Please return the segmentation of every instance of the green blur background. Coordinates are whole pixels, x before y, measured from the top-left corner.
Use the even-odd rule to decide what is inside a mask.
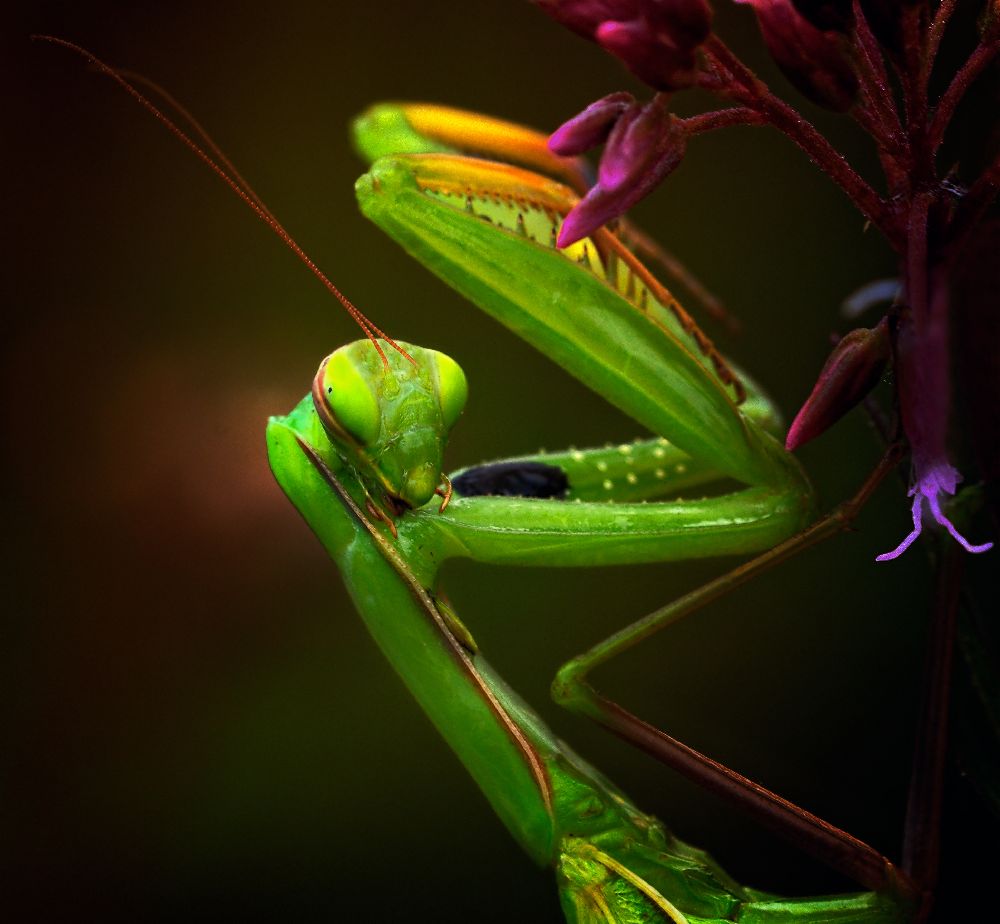
[[[30,920],[133,916],[179,920],[221,906],[224,918],[547,922],[561,919],[551,876],[524,858],[371,643],[344,594],[336,571],[269,475],[263,437],[267,416],[293,407],[325,353],[359,334],[344,311],[239,200],[119,89],[65,49],[28,41],[29,33],[53,33],[159,82],[194,112],[299,242],[358,305],[393,336],[448,351],[467,369],[472,396],[451,448],[451,467],[544,448],[628,439],[638,433],[628,420],[464,303],[358,215],[351,186],[363,169],[347,142],[350,117],[378,99],[437,100],[550,129],[597,97],[621,88],[647,95],[611,58],[559,28],[525,2],[432,3],[33,3],[16,10],[5,37],[8,183],[3,387],[5,598],[2,836],[9,902],[30,901]],[[603,670],[600,686],[649,720],[895,856],[904,806],[929,590],[919,550],[889,566],[872,562],[910,528],[901,483],[889,482],[859,520],[858,531],[807,554]],[[847,292],[894,269],[886,246],[794,147],[770,131],[739,129],[696,140],[680,170],[634,214],[725,299],[747,326],[739,339],[705,327],[792,412],[809,392]],[[547,686],[558,664],[619,626],[733,565],[720,561],[582,572],[461,566],[446,575],[450,595],[487,655],[569,742],[683,837],[708,849],[744,882],[797,895],[853,888],[643,755],[549,704]],[[800,453],[828,507],[862,481],[880,450],[858,414]],[[979,876],[968,842],[983,819],[965,785],[951,782],[945,892],[950,902]],[[719,1],[719,32],[786,95],[795,96],[767,61],[748,10]],[[869,175],[873,152],[853,126],[795,99]],[[684,94],[676,108],[691,114],[709,101]]]

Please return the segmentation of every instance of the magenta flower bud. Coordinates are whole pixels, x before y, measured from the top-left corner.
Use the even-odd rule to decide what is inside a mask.
[[[631,72],[645,83],[660,91],[670,91],[689,87],[696,81],[698,64],[694,48],[677,47],[651,28],[646,20],[638,19],[624,22],[614,21],[603,22],[596,31],[595,36],[599,44],[622,61]]]
[[[634,96],[626,92],[616,92],[596,101],[555,130],[549,139],[548,146],[553,153],[563,156],[577,156],[603,143],[608,137],[619,117],[631,106],[635,104]]]
[[[609,20],[627,20],[638,16],[642,3],[638,0],[533,0],[534,3],[553,19],[585,38],[594,41],[594,34],[599,24]]]
[[[835,32],[821,31],[800,15],[790,0],[736,0],[753,6],[766,44],[771,55],[790,82],[804,95],[815,103],[837,112],[847,111],[853,104],[858,92],[858,80],[842,50],[840,37]]]
[[[707,0],[656,0],[643,5],[643,10],[655,27],[668,34],[671,42],[679,48],[693,49],[703,44],[711,32],[713,13]]]
[[[861,328],[851,331],[837,344],[824,365],[810,395],[796,416],[788,432],[785,445],[787,450],[792,451],[825,431],[862,400],[878,382],[890,356],[890,344],[887,319],[883,319],[874,329]]]
[[[707,38],[711,30],[712,10],[706,0],[580,0],[533,0],[549,15],[578,34],[599,44],[617,57],[639,78],[656,89],[663,91],[680,89],[694,84],[698,70],[697,49]]]
[[[560,231],[557,246],[565,247],[587,236],[602,225],[622,214],[655,188],[682,160],[686,145],[687,134],[669,111],[665,96],[658,96],[645,105],[635,104],[619,117],[610,134],[599,165],[598,182],[567,216]]]

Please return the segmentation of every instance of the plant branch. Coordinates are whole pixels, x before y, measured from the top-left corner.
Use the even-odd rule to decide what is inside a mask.
[[[933,66],[946,27],[957,4],[957,0],[941,0],[940,4],[928,30],[927,53],[927,61],[928,77]]]
[[[943,141],[944,135],[958,105],[971,85],[1000,53],[1000,38],[989,41],[982,41],[955,75],[935,109],[928,132],[928,143],[930,154],[935,154]]]
[[[728,96],[759,113],[770,124],[785,134],[806,153],[813,162],[840,186],[866,218],[880,229],[894,245],[899,243],[895,228],[891,225],[886,203],[817,129],[792,107],[775,96],[767,87],[714,33],[704,47],[714,63],[732,75],[732,81],[724,92]]]
[[[925,129],[927,105],[927,91],[925,67],[926,57],[926,37],[921,27],[923,9],[919,4],[912,7],[905,7],[901,13],[901,23],[904,63],[901,75],[907,129],[912,153],[920,150],[919,140]],[[931,165],[921,163],[917,165],[915,157],[913,166],[917,172]]]
[[[866,218],[881,230],[893,244],[897,239],[895,229],[891,226],[884,201],[867,182],[863,180],[846,160],[815,127],[790,106],[773,96],[765,103],[764,112],[771,124],[783,132],[804,151],[815,164],[840,186]]]
[[[856,48],[860,53],[856,55],[862,85],[873,105],[884,122],[887,139],[901,150],[905,148],[902,125],[890,84],[889,77],[880,47],[872,32],[859,0],[853,0]]]
[[[926,914],[938,875],[943,781],[945,768],[953,656],[964,554],[952,544],[944,551],[943,562],[938,571],[933,617],[930,634],[921,715],[915,745],[903,840],[902,868],[922,890]]]
[[[701,114],[678,120],[679,125],[689,135],[699,134],[736,125],[762,125],[767,123],[766,118],[751,107],[733,107]]]

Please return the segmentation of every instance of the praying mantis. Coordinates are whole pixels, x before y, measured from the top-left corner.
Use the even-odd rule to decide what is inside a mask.
[[[570,922],[881,921],[911,920],[918,901],[913,887],[889,861],[853,838],[657,731],[599,695],[586,680],[589,671],[781,557],[782,543],[809,525],[815,514],[811,488],[799,465],[774,439],[779,417],[756,384],[719,354],[677,302],[609,228],[562,251],[554,246],[559,224],[577,197],[571,189],[536,171],[450,153],[409,153],[424,140],[414,126],[426,117],[443,120],[446,136],[462,122],[497,129],[497,123],[451,111],[391,106],[368,113],[358,124],[359,148],[378,158],[356,186],[361,210],[436,274],[655,434],[649,439],[597,449],[550,453],[444,474],[443,447],[464,406],[467,384],[458,363],[443,354],[414,345],[361,340],[333,352],[321,365],[310,394],[287,416],[273,418],[268,427],[269,458],[277,480],[341,569],[346,585],[377,643],[531,859],[556,871],[563,911]],[[705,853],[677,840],[559,740],[490,667],[440,586],[439,571],[451,559],[572,567],[686,559],[764,552],[744,573],[714,582],[615,634],[559,670],[552,690],[558,702],[589,716],[730,797],[870,888],[861,895],[784,899],[738,885]],[[698,499],[675,497],[723,478],[739,484],[735,490]]]
[[[455,352],[455,355],[463,361],[463,363],[467,362],[472,355],[474,351],[470,349],[468,353],[464,353]],[[449,623],[449,631],[455,634],[461,633],[454,621],[453,621]],[[476,378],[472,382],[477,391],[483,387],[480,379]],[[627,482],[622,483],[622,479],[618,479],[619,483],[615,489],[623,490],[624,486]],[[683,490],[678,480],[672,480],[672,482],[677,489]],[[660,814],[664,817],[669,819],[669,815],[661,810]],[[471,618],[474,610],[469,606],[469,614]],[[757,368],[760,368],[761,364],[760,360],[756,359]],[[552,631],[549,627],[545,627],[540,631]],[[429,334],[426,340],[430,341],[433,339]],[[364,496],[360,494],[357,496],[361,497]],[[444,514],[448,514],[448,509]],[[463,614],[466,612],[463,608]],[[398,572],[396,577],[399,577]],[[346,476],[341,475],[342,478]],[[456,510],[460,508],[455,507]],[[385,527],[382,528],[384,532]],[[561,631],[561,626],[559,631]]]

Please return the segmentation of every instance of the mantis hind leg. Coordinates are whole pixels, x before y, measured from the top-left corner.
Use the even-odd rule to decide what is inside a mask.
[[[587,680],[591,671],[655,633],[726,594],[779,563],[846,528],[883,477],[896,466],[899,454],[890,450],[853,498],[802,532],[726,574],[625,627],[566,664],[558,672],[553,684],[553,696],[558,704],[590,718],[702,786],[728,799],[767,827],[829,865],[873,891],[895,893],[911,904],[917,900],[915,885],[884,856],[865,843],[647,723],[597,691]]]

